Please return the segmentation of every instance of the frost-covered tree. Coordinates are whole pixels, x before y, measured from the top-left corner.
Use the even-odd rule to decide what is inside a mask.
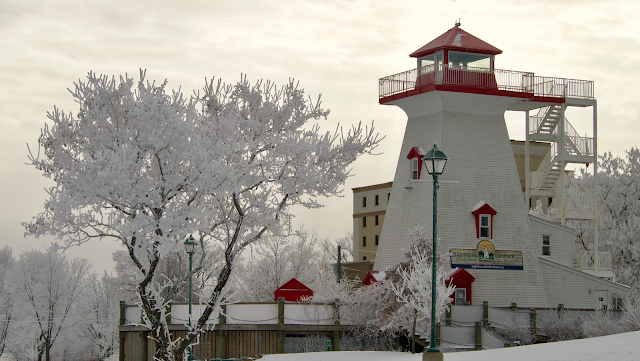
[[[287,236],[269,235],[260,244],[247,250],[243,261],[239,268],[234,282],[235,288],[235,298],[244,302],[257,302],[274,301],[274,291],[292,278],[295,278],[313,290],[315,296],[308,301],[320,302],[328,302],[339,298],[337,294],[344,288],[337,283],[335,266],[337,262],[337,253],[338,245],[344,245],[342,252],[342,262],[347,262],[351,260],[352,248],[350,234],[332,241],[328,238],[319,241],[317,233],[301,228]]]
[[[9,275],[9,271],[13,268],[14,260],[11,247],[6,246],[0,250],[0,357],[4,352],[7,333],[11,320],[12,315],[13,301],[7,285],[7,279]]]
[[[274,291],[294,277],[307,286],[314,289],[314,284],[320,276],[319,253],[316,248],[318,241],[316,234],[311,234],[303,228],[291,235],[286,236],[270,235],[266,236],[264,240],[250,250],[239,269],[235,284],[237,284],[236,297],[243,302],[268,302],[274,300]]]
[[[612,265],[617,281],[631,286],[634,293],[640,291],[640,224],[640,150],[633,146],[626,154],[624,158],[614,156],[609,152],[599,156],[597,183],[599,229],[599,251],[612,251],[613,259]],[[587,222],[573,221],[566,224],[576,231],[576,246],[578,250],[593,251],[593,222]],[[571,180],[571,186],[581,188],[591,188],[593,181],[593,176],[582,169],[577,178]]]
[[[395,295],[400,306],[396,313],[405,319],[405,328],[407,318],[411,319],[411,312],[415,321],[427,324],[431,323],[432,297],[432,268],[433,252],[430,241],[424,233],[422,227],[417,227],[409,231],[413,244],[406,253],[410,260],[407,264],[403,264],[394,269],[399,279],[391,284],[391,289]],[[443,265],[444,261],[448,255],[437,254],[438,262],[436,277],[436,321],[445,312],[451,301],[450,297],[455,290],[454,286],[445,282],[447,275]]]
[[[201,247],[196,248],[193,258],[201,261],[200,267],[195,270],[192,277],[193,302],[198,302],[200,294],[206,293],[215,286],[215,279],[221,268],[223,262],[222,251],[220,247],[209,247],[205,246],[204,255]],[[138,283],[143,279],[141,274],[127,252],[123,250],[118,250],[111,255],[114,262],[114,281],[117,286],[120,298],[130,304],[136,302],[138,297],[136,291]],[[164,258],[160,260],[156,269],[156,277],[170,280],[183,279],[188,275],[189,259],[185,251],[169,254]],[[188,283],[181,283],[174,293],[172,303],[188,303]]]
[[[47,251],[39,251],[33,250],[22,253],[12,270],[8,282],[12,293],[14,314],[21,322],[12,324],[10,329],[13,339],[11,353],[24,359],[48,361],[52,359],[51,351],[58,338],[71,326],[79,322],[80,316],[76,311],[78,302],[83,292],[91,265],[85,258],[69,259],[51,246]]]
[[[340,246],[342,254],[341,255],[341,262],[349,262],[353,261],[353,236],[351,232],[347,232],[344,236],[333,240],[329,238],[324,238],[320,243],[320,247],[322,252],[323,264],[337,263],[338,259],[338,246]]]
[[[280,89],[270,82],[250,83],[244,76],[234,86],[211,80],[188,100],[180,91],[166,92],[166,81],[159,85],[145,81],[145,73],[141,71],[139,83],[126,76],[119,79],[89,73],[86,81],[78,81],[70,93],[79,106],[77,114],[56,109],[48,115],[50,123],[45,124],[38,142],[43,153],[30,154],[30,162],[56,183],[49,189],[43,212],[25,225],[27,233],[34,236],[50,234],[62,240],[66,247],[85,243],[91,240],[112,239],[123,245],[141,276],[136,288],[144,322],[156,344],[154,357],[159,360],[180,360],[223,300],[230,275],[242,250],[261,239],[266,233],[279,234],[281,216],[288,206],[321,207],[316,198],[338,195],[358,155],[371,153],[381,140],[371,127],[356,126],[345,132],[338,126],[335,132],[323,133],[318,125],[309,123],[329,114],[321,106],[320,99],[311,102],[293,80]],[[189,275],[174,279],[158,276],[158,265],[167,255],[183,252],[183,242],[192,234],[202,248],[207,243],[218,244],[223,250],[223,264],[211,290],[200,299],[206,305],[201,316],[185,336],[172,339],[166,321],[165,308]],[[204,253],[195,263],[195,273],[203,267]]]
[[[79,309],[84,316],[81,326],[84,337],[90,339],[93,350],[92,354],[100,359],[107,358],[118,349],[118,329],[120,313],[118,291],[118,286],[114,278],[106,272],[101,275],[94,272],[87,276],[87,285],[82,298],[79,303]]]
[[[410,336],[413,331],[414,321],[418,331],[423,330],[427,331],[431,314],[431,282],[432,276],[431,259],[432,251],[430,239],[425,235],[421,226],[410,230],[408,235],[413,243],[404,253],[407,260],[391,267],[384,271],[380,281],[375,282],[369,286],[361,287],[356,289],[348,287],[341,293],[339,300],[341,312],[341,317],[349,322],[357,325],[354,331],[369,338],[376,338],[383,334],[388,335],[403,332]],[[437,318],[445,311],[450,301],[450,296],[453,292],[453,286],[445,284],[446,275],[442,264],[448,255],[438,254],[439,267],[437,275]]]

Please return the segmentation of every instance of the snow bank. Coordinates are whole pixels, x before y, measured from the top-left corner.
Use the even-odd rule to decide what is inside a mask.
[[[533,361],[545,360],[564,361],[600,361],[604,360],[627,361],[635,361],[640,360],[640,345],[638,341],[640,337],[640,331],[587,339],[576,340],[482,351],[475,351],[456,353],[447,353],[443,356],[445,361],[500,361],[504,360]],[[264,356],[261,360],[268,361],[296,361],[300,360],[311,361],[422,361],[422,354],[416,354],[393,352],[352,351],[348,352],[323,352],[299,354],[271,355]]]

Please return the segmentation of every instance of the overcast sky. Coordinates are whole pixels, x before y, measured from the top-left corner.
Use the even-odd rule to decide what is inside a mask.
[[[386,137],[376,157],[365,157],[354,163],[353,176],[346,184],[343,198],[321,200],[327,207],[313,211],[294,209],[297,223],[316,230],[320,237],[341,237],[352,228],[351,188],[392,181],[407,116],[399,108],[378,105],[378,78],[414,68],[416,62],[407,55],[448,30],[460,17],[463,29],[504,51],[496,59],[496,68],[534,72],[538,75],[593,80],[598,104],[598,150],[620,155],[638,143],[640,132],[638,99],[640,95],[640,3],[636,0],[599,1],[573,0],[516,1],[512,0],[459,1],[395,0],[314,1],[296,0],[271,1],[247,0],[223,1],[1,0],[0,9],[0,178],[2,193],[0,213],[0,246],[10,245],[16,254],[31,248],[44,249],[54,238],[24,238],[22,224],[42,210],[49,182],[27,164],[27,143],[36,149],[39,133],[54,105],[69,112],[79,110],[66,89],[90,71],[111,75],[131,74],[136,78],[140,68],[147,68],[147,79],[168,80],[169,89],[181,87],[188,94],[202,87],[206,76],[234,83],[243,73],[253,80],[264,78],[283,84],[294,77],[312,98],[321,93],[324,107],[332,110],[328,120],[321,123],[325,129],[333,130],[338,122],[345,126],[375,120],[375,126]],[[93,261],[95,270],[111,269],[111,252],[119,247],[114,241],[93,242],[68,252],[73,256],[83,255]],[[567,116],[579,133],[592,135],[590,112],[567,112]],[[506,114],[511,139],[524,139],[524,113]]]

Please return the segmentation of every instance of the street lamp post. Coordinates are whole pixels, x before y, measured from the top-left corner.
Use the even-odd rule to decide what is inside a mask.
[[[434,147],[424,156],[423,160],[429,174],[431,174],[433,178],[433,219],[432,223],[433,227],[432,242],[433,249],[432,256],[432,279],[431,320],[430,344],[429,349],[425,352],[433,353],[437,353],[441,352],[436,347],[435,333],[436,327],[436,299],[437,301],[436,287],[437,253],[437,203],[438,175],[442,174],[447,161],[447,157],[434,143]]]
[[[188,290],[189,296],[188,295],[189,302],[189,327],[191,327],[192,309],[192,257],[195,252],[196,240],[190,235],[188,239],[184,243],[186,253],[189,255],[189,292]],[[193,360],[192,352],[192,348],[193,347],[189,346],[189,354],[188,359],[189,361]]]

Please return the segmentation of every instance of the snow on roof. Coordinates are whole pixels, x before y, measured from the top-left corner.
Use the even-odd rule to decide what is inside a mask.
[[[372,272],[373,277],[377,280],[375,281],[381,281],[385,279],[386,277],[386,273],[383,271],[379,271],[381,272]]]
[[[448,272],[446,277],[447,279],[451,277],[459,268],[460,267],[455,267],[457,268],[452,269]]]
[[[479,209],[486,204],[488,204],[484,201],[481,201],[477,204],[476,204],[472,210],[472,212],[474,212]]]

